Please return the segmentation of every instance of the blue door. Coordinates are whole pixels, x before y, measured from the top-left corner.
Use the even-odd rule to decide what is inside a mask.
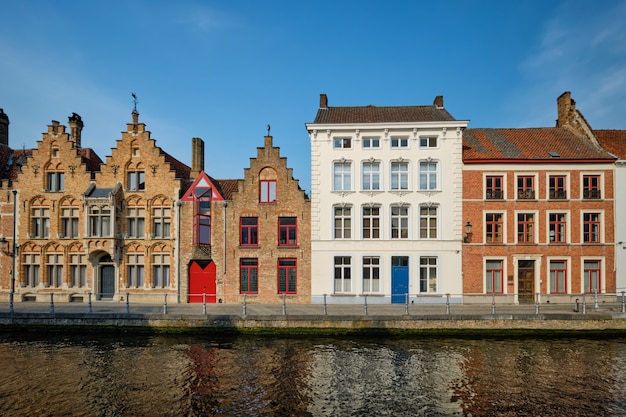
[[[401,304],[406,302],[406,295],[409,291],[409,276],[408,257],[404,256],[392,256],[392,269],[391,286],[392,291],[391,302]]]

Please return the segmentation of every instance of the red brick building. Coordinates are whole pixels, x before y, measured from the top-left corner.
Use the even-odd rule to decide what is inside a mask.
[[[463,136],[463,220],[471,226],[463,247],[463,285],[465,302],[480,301],[495,294],[509,302],[533,302],[540,293],[541,301],[567,302],[583,293],[611,294],[616,292],[614,261],[614,157],[600,146],[587,122],[577,109],[568,92],[558,98],[558,126],[551,128],[492,129],[466,129]]]

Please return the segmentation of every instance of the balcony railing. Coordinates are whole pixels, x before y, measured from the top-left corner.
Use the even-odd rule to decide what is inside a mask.
[[[535,199],[535,191],[533,190],[518,190],[517,193],[517,199],[522,200],[530,200]]]
[[[583,192],[583,199],[601,199],[601,190],[599,189],[584,189]]]
[[[567,199],[567,191],[563,189],[553,189],[549,190],[549,199]]]
[[[494,189],[490,190],[486,190],[486,199],[491,200],[501,200],[504,198],[502,190]]]

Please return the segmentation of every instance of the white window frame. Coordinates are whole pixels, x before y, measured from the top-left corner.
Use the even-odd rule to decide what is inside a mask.
[[[361,162],[361,191],[381,191],[381,185],[383,180],[382,175],[382,171],[381,169],[382,165],[381,161],[375,160],[367,160]],[[377,166],[378,170],[377,171],[371,170],[366,172],[365,166],[367,165],[372,167]],[[365,185],[366,181],[365,180],[366,176],[369,180],[370,188],[366,188]],[[377,188],[372,187],[376,182]],[[375,183],[374,178],[378,178]]]
[[[438,191],[441,189],[440,180],[440,164],[438,160],[432,159],[427,159],[418,161],[418,189],[421,191]],[[429,170],[422,172],[422,164],[435,164],[435,170]],[[424,173],[426,176],[426,186],[424,189],[422,186],[422,176]],[[431,189],[431,180],[434,175],[435,181],[435,187]]]

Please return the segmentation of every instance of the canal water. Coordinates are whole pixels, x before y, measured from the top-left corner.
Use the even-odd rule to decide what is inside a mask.
[[[227,337],[131,335],[113,336],[55,334],[29,335],[0,334],[0,415],[7,416],[506,416],[626,416],[626,339],[595,340],[585,339],[495,339],[477,340],[432,338],[355,338],[240,336]]]

